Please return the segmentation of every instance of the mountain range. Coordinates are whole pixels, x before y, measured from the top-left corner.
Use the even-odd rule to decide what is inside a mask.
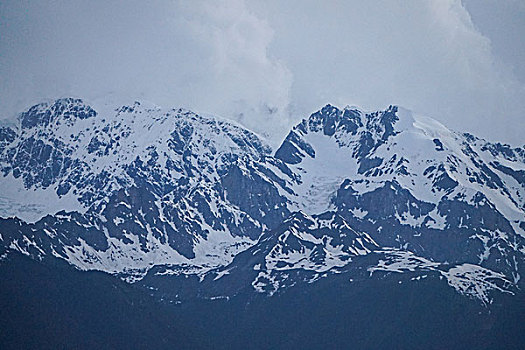
[[[180,109],[164,109],[151,104],[137,102],[121,106],[66,98],[40,103],[19,114],[16,123],[0,125],[0,267],[8,268],[24,255],[31,259],[23,264],[59,266],[78,278],[92,270],[108,274],[159,302],[180,307],[205,303],[237,303],[241,309],[258,300],[308,300],[309,292],[318,300],[343,298],[346,290],[377,293],[381,281],[394,288],[436,296],[489,313],[507,302],[517,306],[517,318],[524,321],[525,231],[525,146],[517,149],[505,144],[489,142],[470,134],[453,131],[434,120],[395,106],[369,114],[354,107],[339,108],[328,104],[293,127],[276,151],[260,136],[229,120]],[[290,348],[292,343],[281,343],[276,347]],[[392,300],[403,300],[393,292]]]

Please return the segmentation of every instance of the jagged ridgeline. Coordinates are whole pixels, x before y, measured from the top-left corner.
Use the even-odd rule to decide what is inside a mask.
[[[61,259],[81,270],[105,271],[132,283],[141,283],[177,303],[192,298],[225,298],[248,293],[270,295],[345,275],[344,284],[392,275],[415,283],[426,278],[436,278],[460,293],[490,305],[495,293],[520,294],[523,287],[525,240],[525,149],[486,141],[471,135],[451,131],[437,122],[394,106],[382,111],[367,114],[355,108],[341,109],[328,105],[295,126],[275,152],[260,137],[233,122],[180,109],[165,109],[137,102],[127,106],[88,103],[70,98],[39,104],[20,114],[16,125],[0,127],[0,249],[5,263],[15,251],[40,260]]]

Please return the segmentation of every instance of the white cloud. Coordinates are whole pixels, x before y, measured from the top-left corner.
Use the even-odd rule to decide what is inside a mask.
[[[258,132],[270,134],[274,142],[283,137],[291,124],[327,103],[360,105],[367,109],[383,108],[391,104],[398,104],[435,118],[455,129],[469,131],[491,139],[523,144],[523,113],[525,105],[525,88],[493,54],[490,41],[479,33],[459,0],[393,1],[270,1],[140,1],[133,0],[120,2],[65,0],[42,2],[11,1],[0,2],[0,115],[8,116],[41,99],[72,95],[93,99],[110,93],[148,100],[167,107],[183,106],[202,112],[218,114],[238,120]]]
[[[269,51],[283,59],[293,75],[294,80],[291,93],[292,109],[302,116],[328,101],[339,105],[354,104],[369,109],[384,108],[390,104],[398,104],[435,118],[453,128],[472,132],[489,139],[523,144],[523,113],[525,109],[525,88],[502,66],[496,61],[491,51],[491,43],[474,28],[469,15],[459,0],[411,1],[400,0],[396,1],[333,1],[320,4],[314,1],[256,2],[250,4],[267,17],[277,33]]]
[[[183,106],[194,110],[222,115],[236,119],[258,132],[270,132],[288,125],[284,111],[289,103],[290,73],[282,63],[268,55],[267,48],[274,33],[267,23],[250,12],[242,1],[206,2],[202,1],[148,2],[137,1],[107,2],[58,1],[34,3],[21,3],[14,1],[1,7],[4,23],[0,40],[0,72],[3,79],[0,88],[0,112],[7,116],[43,98],[72,95],[93,99],[112,93],[116,95],[139,99],[146,99],[167,107]]]
[[[286,111],[289,102],[289,92],[291,84],[291,75],[287,68],[278,60],[269,56],[267,51],[274,33],[267,23],[250,12],[242,1],[200,3],[196,8],[194,2],[186,3],[185,11],[192,14],[189,23],[191,30],[190,35],[202,44],[209,45],[210,49],[205,66],[211,68],[198,87],[209,90],[204,94],[190,92],[200,97],[201,101],[195,101],[195,107],[234,118],[257,132],[274,133],[284,126],[288,126]]]

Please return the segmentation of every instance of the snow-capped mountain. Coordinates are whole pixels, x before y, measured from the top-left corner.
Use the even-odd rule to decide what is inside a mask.
[[[341,109],[328,105],[295,126],[275,153],[262,138],[233,122],[180,109],[169,110],[136,102],[127,106],[86,103],[78,99],[63,99],[37,105],[20,114],[17,125],[0,128],[0,241],[4,258],[14,250],[38,259],[61,258],[79,269],[105,271],[131,282],[140,280],[154,289],[169,281],[179,285],[190,283],[204,297],[227,297],[246,291],[272,295],[290,287],[344,273],[348,280],[374,278],[381,273],[399,274],[415,281],[430,275],[437,276],[461,293],[491,303],[490,291],[516,293],[523,285],[525,242],[525,149],[490,143],[468,134],[454,133],[435,121],[393,106],[382,112],[364,113],[355,108]]]
[[[512,149],[508,145],[492,144],[468,134],[454,133],[430,118],[415,117],[408,111],[392,106],[385,111],[367,114],[351,108],[340,110],[331,106],[327,106],[294,128],[276,153],[300,178],[298,185],[293,188],[295,192],[315,200],[299,203],[305,211],[335,210],[356,230],[370,233],[379,246],[398,247],[433,260],[454,264],[466,262],[486,266],[505,273],[514,283],[518,283],[524,260],[525,214],[524,190],[525,148]]]

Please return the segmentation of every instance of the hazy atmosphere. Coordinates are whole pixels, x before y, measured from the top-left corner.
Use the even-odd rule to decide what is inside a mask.
[[[117,98],[147,100],[165,107],[185,107],[200,112],[216,114],[236,120],[276,142],[281,139],[289,126],[325,104],[356,105],[368,110],[383,109],[394,103],[437,119],[451,128],[471,132],[493,141],[503,141],[518,146],[523,144],[523,112],[525,108],[525,2],[516,0],[500,1],[244,1],[240,0],[213,2],[191,1],[16,1],[0,2],[0,117],[11,120],[18,112],[43,99],[71,96],[94,100],[110,95]]]

